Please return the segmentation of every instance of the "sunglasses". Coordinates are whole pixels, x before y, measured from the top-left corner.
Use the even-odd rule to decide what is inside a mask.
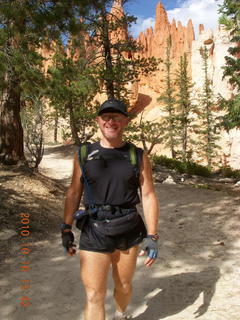
[[[100,115],[101,120],[105,121],[106,122],[110,120],[111,118],[113,121],[120,122],[121,122],[123,118],[124,117],[120,114],[116,114],[112,115],[108,114],[104,114]]]

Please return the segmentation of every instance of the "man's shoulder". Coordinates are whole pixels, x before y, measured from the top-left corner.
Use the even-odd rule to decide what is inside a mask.
[[[88,157],[91,153],[97,149],[98,149],[98,142],[91,142],[87,141],[87,142],[80,143],[78,147],[78,157],[81,164],[84,165]]]
[[[98,142],[97,142],[85,141],[87,142],[83,142],[78,145],[79,150],[80,149],[84,148],[91,149],[98,146]]]

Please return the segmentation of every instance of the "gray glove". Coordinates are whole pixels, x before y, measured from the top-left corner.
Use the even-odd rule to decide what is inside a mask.
[[[146,251],[149,258],[154,259],[156,259],[158,255],[158,242],[159,236],[157,235],[149,235],[144,239],[143,243],[142,250]]]

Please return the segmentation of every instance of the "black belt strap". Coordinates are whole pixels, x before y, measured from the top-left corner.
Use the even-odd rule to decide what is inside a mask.
[[[104,211],[108,211],[110,212],[114,210],[129,209],[136,209],[136,206],[126,205],[119,205],[121,206],[113,205],[87,205],[86,208],[86,210],[91,209],[96,209]]]

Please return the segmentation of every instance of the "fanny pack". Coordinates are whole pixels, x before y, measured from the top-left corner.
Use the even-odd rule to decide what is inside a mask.
[[[88,213],[86,210],[79,210],[74,213],[74,218],[76,221],[76,227],[80,230],[82,230],[87,220],[89,214]]]
[[[112,236],[123,234],[131,230],[137,226],[139,219],[140,216],[137,211],[132,213],[131,213],[121,217],[112,219],[110,220],[106,219],[101,221],[94,219],[90,218],[89,221],[90,225],[97,231],[105,235]]]

